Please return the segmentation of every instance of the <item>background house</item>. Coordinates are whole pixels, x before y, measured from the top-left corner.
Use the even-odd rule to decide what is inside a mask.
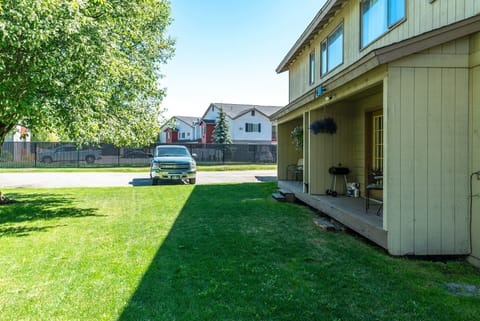
[[[163,143],[188,142],[195,142],[201,140],[200,125],[200,120],[198,117],[182,116],[173,116],[161,127],[161,131],[159,137],[160,142]]]
[[[17,125],[13,131],[5,137],[5,140],[3,148],[4,153],[3,157],[9,157],[5,155],[8,153],[15,161],[20,161],[24,157],[29,154],[30,145],[31,137],[31,132],[27,128],[20,125]]]
[[[278,170],[279,186],[291,188],[298,198],[328,214],[386,249],[393,255],[468,255],[471,262],[480,265],[480,169],[480,7],[480,2],[469,0],[431,1],[404,0],[392,1],[384,0],[370,1],[328,0],[277,68],[277,73],[289,71],[289,104],[271,116],[278,121]],[[347,180],[360,183],[361,194],[365,195],[370,173],[379,169],[383,175],[382,189],[374,197],[384,204],[378,215],[380,203],[367,210],[361,199],[333,198],[324,194],[331,187],[332,177],[328,169],[339,164],[351,169]],[[338,127],[335,134],[315,134],[309,129],[313,122],[333,117]],[[299,157],[304,161],[303,176],[299,183],[289,181],[287,167],[298,162]],[[290,132],[297,127],[304,128],[304,148],[300,154],[291,143]],[[337,185],[340,192],[344,189]]]
[[[247,144],[251,143],[262,144],[270,144],[276,141],[276,126],[275,122],[270,120],[270,116],[282,108],[279,106],[264,106],[254,105],[234,104],[212,103],[205,112],[202,118],[202,143],[213,143],[213,131],[221,108],[226,113],[230,128],[231,137],[234,144]]]

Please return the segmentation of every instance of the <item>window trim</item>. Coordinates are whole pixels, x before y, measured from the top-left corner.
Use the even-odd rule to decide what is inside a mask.
[[[310,51],[309,60],[309,85],[314,85],[315,83],[315,77],[316,73],[315,68],[316,63],[315,58],[316,60],[315,53],[315,48],[311,53]]]
[[[320,78],[322,78],[344,64],[345,48],[345,36],[344,21],[342,20],[337,27],[333,29],[333,31],[328,34],[320,43]],[[333,68],[329,70],[328,67],[329,44],[329,38],[339,30],[341,27],[342,29],[342,53],[341,62]],[[322,54],[322,48],[324,44],[326,44],[325,49],[326,47],[325,53],[326,51],[325,68],[325,72],[323,72],[324,64]]]
[[[261,123],[250,123],[246,122],[245,125],[245,132],[250,133],[261,133]]]
[[[386,17],[387,21],[387,30],[381,34],[377,37],[373,39],[368,43],[364,46],[362,45],[363,37],[362,38],[363,32],[363,15],[362,6],[364,2],[369,0],[361,0],[359,4],[360,7],[359,12],[360,31],[359,32],[359,47],[360,51],[362,51],[367,48],[371,45],[390,32],[405,21],[407,20],[408,4],[407,0],[403,0],[404,2],[405,13],[403,18],[392,24],[388,24],[388,16],[389,12],[388,7],[387,7]],[[387,1],[387,6],[388,6],[389,2],[389,0],[384,0]]]
[[[372,165],[374,169],[378,169],[383,171],[384,159],[384,122],[383,124],[384,117],[383,112],[384,111],[380,110],[372,113],[372,152]],[[379,127],[376,126],[379,124]]]

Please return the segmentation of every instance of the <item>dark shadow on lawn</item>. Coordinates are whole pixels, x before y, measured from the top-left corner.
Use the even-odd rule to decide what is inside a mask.
[[[141,186],[148,186],[152,185],[152,180],[149,178],[133,178],[131,182],[129,182],[129,184],[136,187]]]
[[[146,186],[151,186],[152,184],[152,179],[148,178],[133,178],[131,182],[129,182],[129,184],[135,187]],[[182,185],[187,184],[181,180],[164,180],[159,182],[159,185]]]
[[[46,221],[61,218],[76,218],[94,216],[98,216],[95,208],[82,208],[76,207],[73,199],[62,195],[50,194],[38,194],[8,195],[12,198],[19,200],[21,202],[0,206],[0,237],[7,236],[25,236],[32,232],[41,232],[62,225],[37,226],[19,225],[11,226],[11,224],[25,223],[29,223],[42,220]]]
[[[255,176],[256,179],[261,182],[273,182],[277,181],[277,176]]]
[[[258,259],[264,262],[264,253],[272,253],[272,248],[262,249],[262,243],[254,236],[247,236],[244,230],[262,224],[263,219],[259,213],[264,205],[260,206],[259,211],[245,212],[247,208],[270,201],[269,195],[276,187],[271,183],[247,183],[245,184],[213,185],[197,185],[194,189],[163,243],[160,247],[132,297],[119,318],[118,321],[149,320],[250,320],[256,319],[255,313],[259,312],[254,308],[247,306],[257,298],[257,288],[237,287],[244,282],[259,283],[261,278],[256,272],[249,275],[250,269],[255,269]],[[281,234],[275,246],[281,248]],[[250,202],[254,204],[249,207],[241,206]]]

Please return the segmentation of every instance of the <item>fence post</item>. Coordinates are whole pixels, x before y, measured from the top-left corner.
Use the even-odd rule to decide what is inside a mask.
[[[37,154],[38,142],[34,142],[34,166],[36,169],[37,165]]]

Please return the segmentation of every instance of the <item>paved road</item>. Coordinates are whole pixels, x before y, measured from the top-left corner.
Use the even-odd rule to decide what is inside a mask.
[[[87,172],[73,173],[47,172],[45,173],[0,173],[0,188],[45,188],[68,187],[100,187],[123,186],[147,186],[152,184],[148,173],[121,173]],[[197,172],[197,184],[209,184],[235,182],[250,182],[271,181],[276,180],[276,170],[253,170],[251,171],[234,171],[212,172]]]

